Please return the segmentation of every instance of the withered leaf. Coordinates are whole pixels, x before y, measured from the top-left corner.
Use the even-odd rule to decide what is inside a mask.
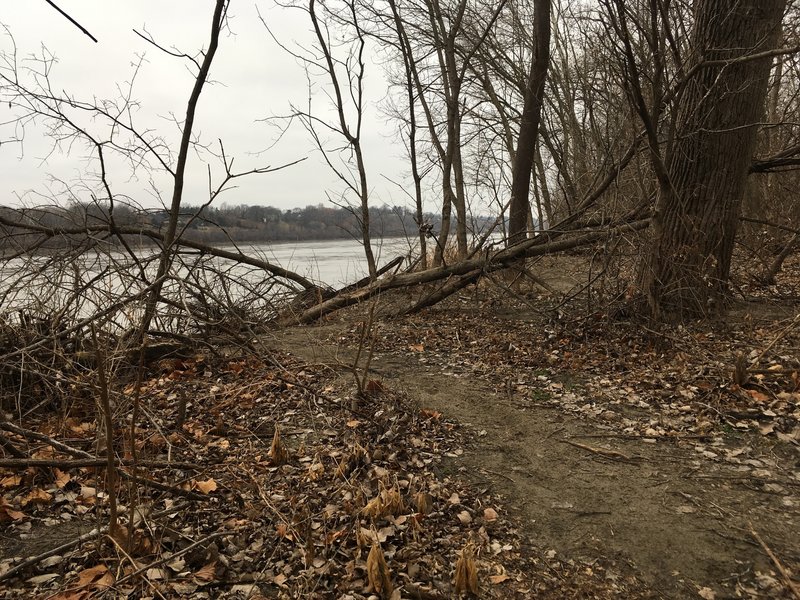
[[[213,477],[203,481],[194,481],[194,487],[204,494],[207,494],[216,490],[217,489],[217,485]]]
[[[113,574],[106,565],[102,564],[83,570],[78,576],[78,586],[82,588],[91,588],[98,589],[111,587],[114,583],[115,579]]]
[[[457,594],[465,593],[478,594],[478,587],[477,566],[474,557],[471,543],[467,543],[462,551],[456,564],[455,573],[455,590]]]
[[[368,556],[366,564],[369,585],[371,590],[379,594],[384,598],[389,598],[393,591],[389,569],[382,550],[378,543],[373,543],[372,547]]]

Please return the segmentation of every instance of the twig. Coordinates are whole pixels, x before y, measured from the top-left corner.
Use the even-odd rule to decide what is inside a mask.
[[[61,554],[66,551],[70,550],[83,543],[89,541],[106,534],[108,530],[107,526],[99,529],[95,529],[71,541],[49,550],[41,554],[31,557],[0,575],[0,582],[14,577],[18,573],[29,567],[39,563],[49,557]],[[186,504],[171,506],[173,507],[152,514],[150,518],[159,518],[186,508]]]
[[[115,449],[113,419],[110,403],[108,380],[106,374],[106,359],[99,342],[95,325],[91,323],[91,331],[94,345],[97,368],[100,400],[99,402],[105,427],[106,463],[106,491],[108,495],[110,532],[112,537],[118,532],[117,483],[118,475],[117,468],[114,458]]]
[[[107,465],[107,458],[91,458],[70,460],[66,459],[35,459],[22,457],[14,459],[0,459],[0,468],[21,469],[32,467],[38,468],[47,467],[53,467],[61,469],[67,469],[91,467],[99,467]],[[192,470],[202,470],[209,466],[187,462],[160,460],[140,460],[135,463],[139,466],[154,468],[168,468]],[[120,466],[132,466],[133,460],[129,459],[115,459],[115,465]]]
[[[59,7],[51,0],[44,0],[74,25],[79,28],[82,32],[96,43],[99,42],[92,34],[73,18],[63,10]]]
[[[792,329],[800,322],[800,313],[798,313],[789,325],[782,330],[773,340],[750,364],[750,368],[754,368],[773,346],[779,341]]]
[[[591,452],[611,459],[629,461],[633,458],[618,451],[602,448],[596,448],[568,440],[562,438],[561,442],[566,443],[575,447],[586,450]]]
[[[794,596],[797,600],[800,600],[800,589],[792,580],[785,568],[777,557],[761,538],[754,528],[751,522],[748,520],[748,525],[752,536],[760,545],[772,561],[781,575],[788,590],[791,591]]]
[[[206,495],[199,494],[143,477],[139,475],[135,476],[125,471],[119,471],[120,475],[127,480],[133,481],[135,484],[171,493],[188,499],[204,501],[208,501],[210,497]]]
[[[236,532],[230,531],[224,531],[211,534],[202,539],[195,542],[175,553],[164,556],[153,562],[142,567],[118,580],[116,586],[135,577],[150,569],[155,568],[167,562],[187,553],[204,544],[208,543],[214,539],[228,535],[232,535]]]
[[[109,528],[104,527],[100,529],[94,529],[88,533],[82,535],[74,540],[35,556],[27,559],[18,565],[10,569],[4,573],[0,574],[0,582],[9,579],[25,569],[38,563],[52,556],[58,555],[79,545],[97,538],[105,534]]]
[[[514,479],[507,475],[503,473],[496,471],[484,468],[480,469],[485,472],[507,480],[513,483],[516,483]]]
[[[134,568],[138,566],[136,562],[130,555],[122,546],[113,535],[107,535],[108,538],[117,549],[117,551],[123,555]],[[151,581],[147,580],[145,582],[148,586],[157,596],[163,600],[166,600],[162,593],[158,589]]]
[[[0,447],[1,447],[10,454],[18,459],[24,459],[26,455],[14,446],[14,444],[4,435],[0,434]]]
[[[42,442],[60,451],[75,457],[82,458],[95,459],[92,455],[87,452],[77,449],[62,443],[50,437],[40,433],[19,427],[7,421],[0,422],[0,429],[15,433],[29,439]]]

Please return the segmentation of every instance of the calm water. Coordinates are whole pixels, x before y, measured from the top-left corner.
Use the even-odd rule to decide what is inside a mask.
[[[139,269],[143,267],[149,280],[155,275],[159,255],[156,247],[137,249],[137,261],[115,249],[106,253],[93,251],[65,260],[60,257],[40,256],[13,259],[0,263],[0,317],[20,309],[37,314],[61,314],[76,319],[93,315],[120,300],[147,291]],[[202,257],[195,250],[179,255],[173,266],[173,278],[165,285],[164,294],[190,312],[193,305],[239,305],[251,308],[268,305],[277,294],[287,291],[259,269],[220,258]],[[239,244],[238,249],[243,253],[288,269],[316,282],[336,288],[355,282],[368,274],[362,246],[356,240],[337,240],[270,244]],[[405,239],[393,238],[375,241],[374,252],[379,267],[400,255],[406,256],[412,251]],[[122,323],[132,321],[141,308],[141,302],[132,302],[120,310],[115,310],[113,318]],[[226,246],[226,250],[237,250],[232,246]]]
[[[313,280],[337,288],[356,281],[368,275],[368,271],[362,245],[354,240],[337,240],[333,241],[313,241],[273,244],[240,245],[240,249],[246,253],[261,257],[272,263],[288,269]],[[403,238],[391,238],[378,241],[372,245],[376,260],[379,267],[400,255],[407,256],[411,251],[408,241]],[[235,248],[225,247],[231,251]]]

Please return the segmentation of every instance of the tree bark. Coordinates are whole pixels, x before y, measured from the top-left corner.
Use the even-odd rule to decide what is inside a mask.
[[[682,100],[674,149],[667,161],[669,183],[661,188],[653,218],[654,239],[644,277],[649,308],[656,319],[678,320],[708,315],[721,310],[726,293],[737,226],[746,179],[755,148],[757,124],[763,114],[771,62],[769,57],[748,59],[748,57],[774,48],[786,0],[699,0],[696,5],[692,43],[693,59],[696,69]]]
[[[550,0],[534,0],[535,46],[531,62],[515,158],[513,168],[511,198],[509,217],[509,246],[526,238],[528,215],[530,211],[530,191],[531,175],[535,157],[536,143],[541,117],[542,100],[549,61],[550,29]]]

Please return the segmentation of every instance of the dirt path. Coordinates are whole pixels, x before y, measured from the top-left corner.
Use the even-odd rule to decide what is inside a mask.
[[[458,419],[471,433],[474,441],[455,466],[476,483],[492,486],[507,498],[508,509],[517,516],[526,537],[539,552],[553,550],[563,557],[585,561],[589,567],[595,559],[617,566],[620,573],[631,569],[663,597],[712,597],[734,597],[733,590],[751,590],[755,596],[774,597],[783,590],[773,565],[752,538],[748,522],[791,564],[800,560],[800,501],[795,481],[775,483],[774,474],[765,469],[755,477],[732,464],[714,459],[726,449],[703,450],[696,440],[646,442],[639,438],[612,433],[595,423],[544,405],[526,396],[497,393],[487,381],[472,376],[446,375],[432,363],[422,363],[418,354],[375,354],[371,368],[387,385],[408,391],[426,406]],[[289,329],[276,334],[273,346],[310,362],[341,366],[353,360],[353,349],[330,342],[343,325]],[[344,384],[353,377],[344,371]],[[738,438],[731,448],[742,446]]]

